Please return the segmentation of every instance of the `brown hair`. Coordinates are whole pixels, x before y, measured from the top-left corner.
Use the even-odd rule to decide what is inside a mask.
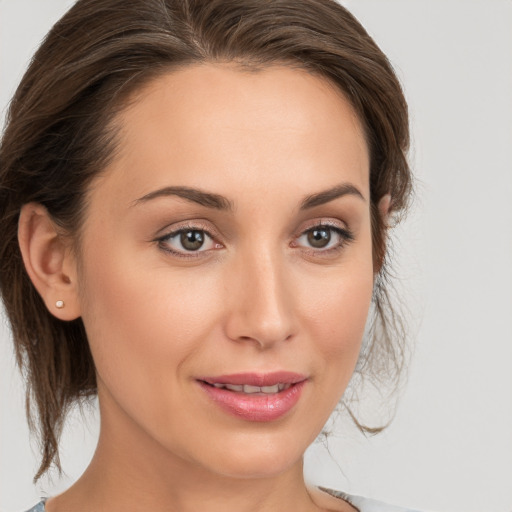
[[[364,126],[370,153],[370,182],[374,260],[380,272],[375,285],[372,327],[357,369],[375,382],[396,381],[403,362],[404,333],[398,317],[391,306],[386,282],[385,245],[386,228],[377,210],[377,202],[386,194],[392,194],[391,212],[398,215],[406,209],[411,187],[411,177],[406,157],[409,141],[407,105],[390,63],[361,25],[347,10],[332,0],[79,0],[49,33],[33,59],[12,100],[0,148],[0,223],[3,233],[0,243],[0,289],[12,328],[17,359],[27,381],[27,411],[33,428],[38,428],[42,446],[42,459],[36,480],[54,463],[59,467],[58,442],[68,408],[81,399],[96,395],[95,370],[82,321],[62,322],[49,313],[25,271],[17,239],[18,216],[22,205],[32,201],[44,205],[56,223],[76,240],[80,233],[87,186],[112,158],[117,140],[112,121],[125,104],[126,96],[160,74],[180,66],[203,62],[231,62],[255,68],[278,63],[295,66],[324,77],[339,87],[352,104]],[[362,430],[373,430],[358,424]]]

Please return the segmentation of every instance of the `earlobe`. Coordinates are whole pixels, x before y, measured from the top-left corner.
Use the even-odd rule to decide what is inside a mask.
[[[69,321],[77,318],[81,315],[78,294],[76,264],[74,256],[70,248],[58,230],[45,207],[36,203],[30,203],[23,206],[20,213],[18,228],[18,239],[25,267],[29,277],[51,313],[56,317],[62,320]]]

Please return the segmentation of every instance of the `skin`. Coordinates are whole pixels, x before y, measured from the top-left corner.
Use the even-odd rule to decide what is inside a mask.
[[[306,487],[301,471],[304,451],[317,436],[347,386],[357,360],[374,284],[369,197],[369,157],[361,125],[345,97],[325,80],[296,69],[278,66],[248,72],[228,64],[191,66],[160,77],[142,89],[115,122],[120,128],[120,148],[112,163],[91,185],[78,259],[40,205],[25,205],[20,220],[20,245],[29,274],[52,313],[65,320],[82,316],[97,369],[101,424],[100,444],[88,469],[72,488],[47,502],[47,512],[103,510],[250,512],[293,510],[354,510],[347,503]],[[197,377],[246,372],[264,373],[279,370],[297,371],[308,378],[299,402],[282,419],[255,423],[226,413],[208,398],[197,382]],[[215,209],[175,195],[152,193],[169,186],[192,188],[223,196],[232,209]],[[170,232],[192,228],[210,233],[200,251],[185,251],[178,237],[161,239]],[[351,232],[351,241],[326,228],[332,239],[327,250],[311,246],[308,231],[321,223]],[[343,185],[358,190],[306,209],[300,208],[306,198]],[[65,301],[65,308],[56,309],[55,300]]]

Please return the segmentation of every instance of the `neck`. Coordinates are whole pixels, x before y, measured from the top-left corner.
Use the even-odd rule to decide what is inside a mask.
[[[136,512],[177,510],[184,512],[203,510],[210,512],[276,512],[285,509],[300,512],[309,512],[318,510],[308,491],[303,478],[302,458],[280,474],[272,474],[271,467],[268,474],[242,478],[219,474],[168,451],[134,425],[112,417],[102,410],[100,437],[95,454],[89,466],[80,479],[67,491],[47,503],[47,512],[58,512],[67,510],[120,512],[127,510]]]

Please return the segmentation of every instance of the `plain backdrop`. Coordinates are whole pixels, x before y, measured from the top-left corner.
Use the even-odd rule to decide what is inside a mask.
[[[406,387],[394,423],[380,436],[365,439],[345,422],[340,422],[326,447],[318,442],[306,454],[306,476],[315,483],[419,509],[443,512],[512,512],[512,54],[512,0],[351,0],[344,2],[361,21],[393,63],[403,83],[410,104],[413,135],[411,162],[417,178],[417,196],[413,211],[399,231],[400,242],[396,246],[403,298],[411,313],[411,341],[415,349]],[[24,511],[43,495],[52,495],[67,487],[81,473],[92,454],[97,432],[97,416],[89,414],[85,423],[78,413],[71,417],[61,446],[65,477],[41,480],[36,487],[31,482],[36,466],[35,446],[30,444],[24,415],[23,386],[14,366],[10,336],[5,320],[0,323],[0,512]],[[2,114],[31,56],[44,34],[71,4],[71,0],[0,0],[0,110]]]

